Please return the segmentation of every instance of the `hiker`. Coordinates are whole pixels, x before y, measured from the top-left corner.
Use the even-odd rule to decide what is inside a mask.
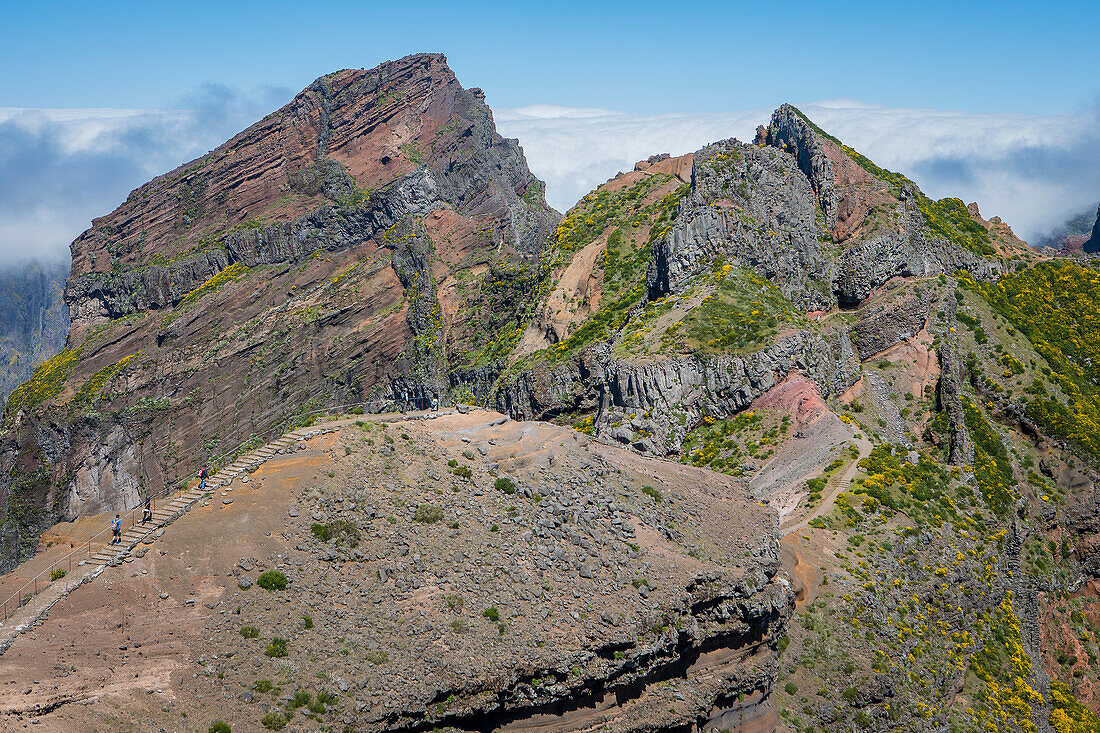
[[[111,544],[119,544],[121,541],[121,524],[120,515],[117,514],[113,521],[113,538]]]
[[[408,392],[404,391],[402,394],[402,403],[401,412],[404,414],[407,410],[409,405],[408,396]]]
[[[144,503],[142,524],[152,521],[151,498],[147,496]]]
[[[438,411],[438,407],[439,403],[438,396],[433,396],[431,403],[431,408],[433,412]]]
[[[201,468],[201,469],[198,475],[200,480],[199,485],[200,491],[205,491],[206,483],[208,475],[208,470],[206,466]]]

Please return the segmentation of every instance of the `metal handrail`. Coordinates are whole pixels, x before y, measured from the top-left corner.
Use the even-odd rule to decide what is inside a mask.
[[[12,600],[18,600],[11,612],[19,609],[39,592],[38,581],[45,574],[54,572],[67,561],[67,572],[71,572],[73,556],[89,548],[91,544],[114,528],[107,528],[96,534],[46,569],[39,572],[0,604],[5,622],[10,616],[8,605]],[[367,407],[380,406],[377,410],[371,410],[372,414],[379,414],[383,412],[382,406],[395,406],[395,400],[377,400],[370,402],[352,403],[322,408],[301,414],[303,417],[327,413],[338,415],[346,408],[363,407],[365,413]],[[164,487],[161,491],[154,495],[149,495],[151,512],[155,507],[153,500],[165,497],[180,490],[193,480],[192,475]],[[215,465],[223,465],[219,462],[230,456],[236,458],[245,447],[261,436],[254,434],[232,449],[218,456],[216,461],[210,461]],[[121,511],[129,513],[129,528],[137,525],[136,512],[143,508],[144,500],[136,506]],[[33,590],[24,601],[21,595],[33,585]],[[295,428],[282,433],[283,435],[303,428]],[[272,428],[260,435],[268,435],[276,428]]]

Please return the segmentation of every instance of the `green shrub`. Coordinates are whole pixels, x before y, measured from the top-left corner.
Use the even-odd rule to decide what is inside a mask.
[[[333,703],[337,700],[337,696],[322,690],[318,692],[314,700],[307,705],[308,709],[312,712],[319,715],[326,713],[326,706]]]
[[[264,727],[270,730],[280,730],[284,729],[289,721],[288,717],[281,713],[269,712],[263,718],[261,722]]]
[[[467,481],[471,480],[472,476],[472,470],[467,466],[460,466],[453,469],[453,474]]]
[[[307,615],[302,616],[303,626],[304,629],[312,629],[314,626],[314,622],[311,616]]]
[[[281,637],[274,637],[265,650],[264,654],[269,657],[278,658],[286,657],[288,655],[287,644],[288,643],[286,639]]]
[[[516,489],[515,485],[512,479],[507,477],[498,477],[495,482],[494,485],[497,490],[510,495],[515,493]]]
[[[240,627],[239,632],[242,637],[249,639],[259,638],[259,629],[253,625],[245,625]]]
[[[208,729],[209,733],[231,733],[231,728],[226,722],[218,720],[212,723]]]
[[[789,695],[794,695],[797,693],[798,689],[797,685],[792,682],[787,682],[784,688],[785,692]]]
[[[484,617],[493,622],[500,622],[500,615],[499,610],[495,607],[490,607],[485,609],[482,613]]]
[[[388,656],[383,650],[370,650],[363,655],[365,659],[373,664],[377,665],[382,664],[388,661]]]
[[[659,503],[663,501],[663,497],[659,490],[651,486],[646,485],[641,487],[641,492],[646,495],[652,498],[654,501]]]
[[[256,584],[260,587],[270,591],[285,590],[288,583],[286,576],[281,572],[274,570],[268,570],[261,574],[257,579]]]
[[[306,690],[296,690],[294,697],[287,704],[287,708],[291,710],[306,706],[310,703],[312,696],[310,692]]]
[[[312,525],[311,530],[314,537],[323,542],[327,542],[335,538],[338,545],[345,545],[352,548],[357,547],[361,539],[360,531],[352,522],[345,520],[336,520],[325,524],[316,523]]]
[[[266,693],[272,691],[274,688],[273,683],[267,679],[257,679],[253,687],[254,690],[260,693]]]
[[[432,524],[441,520],[444,515],[443,509],[429,504],[420,504],[414,512],[414,520],[421,523]]]
[[[64,578],[66,574],[65,570],[61,568],[55,568],[51,573],[50,577],[52,582]]]

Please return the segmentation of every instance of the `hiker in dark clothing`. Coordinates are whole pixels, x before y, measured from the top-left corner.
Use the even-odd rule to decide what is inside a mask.
[[[152,521],[151,499],[150,497],[146,497],[144,504],[142,524]]]
[[[119,544],[121,540],[121,526],[120,515],[116,513],[116,517],[113,521],[113,539],[111,544]]]
[[[200,470],[199,474],[200,481],[199,485],[200,491],[205,490],[208,474],[208,470],[205,466]]]

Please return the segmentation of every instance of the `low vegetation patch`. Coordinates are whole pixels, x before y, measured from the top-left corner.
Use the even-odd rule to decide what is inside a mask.
[[[267,657],[278,658],[286,657],[288,653],[287,647],[288,643],[287,639],[280,637],[273,637],[264,652]]]
[[[353,523],[347,520],[337,520],[324,524],[316,523],[312,525],[311,530],[314,537],[323,542],[328,542],[335,539],[338,546],[357,547],[361,539],[360,531]]]
[[[77,349],[64,349],[52,358],[36,368],[30,378],[11,393],[6,404],[4,413],[6,421],[12,417],[21,409],[31,409],[51,399],[60,393],[66,381],[80,360],[81,350]]]
[[[772,283],[748,270],[736,269],[727,264],[718,264],[713,274],[717,289],[708,296],[679,323],[667,329],[664,338],[666,343],[676,342],[693,352],[719,354],[757,349],[773,340],[782,325],[803,323],[804,318]]]
[[[443,519],[444,513],[442,508],[427,503],[418,505],[414,513],[414,520],[421,523],[432,524],[437,522]]]
[[[274,570],[269,570],[260,574],[255,583],[260,587],[270,591],[283,590],[287,589],[288,581],[285,575],[281,572]]]

